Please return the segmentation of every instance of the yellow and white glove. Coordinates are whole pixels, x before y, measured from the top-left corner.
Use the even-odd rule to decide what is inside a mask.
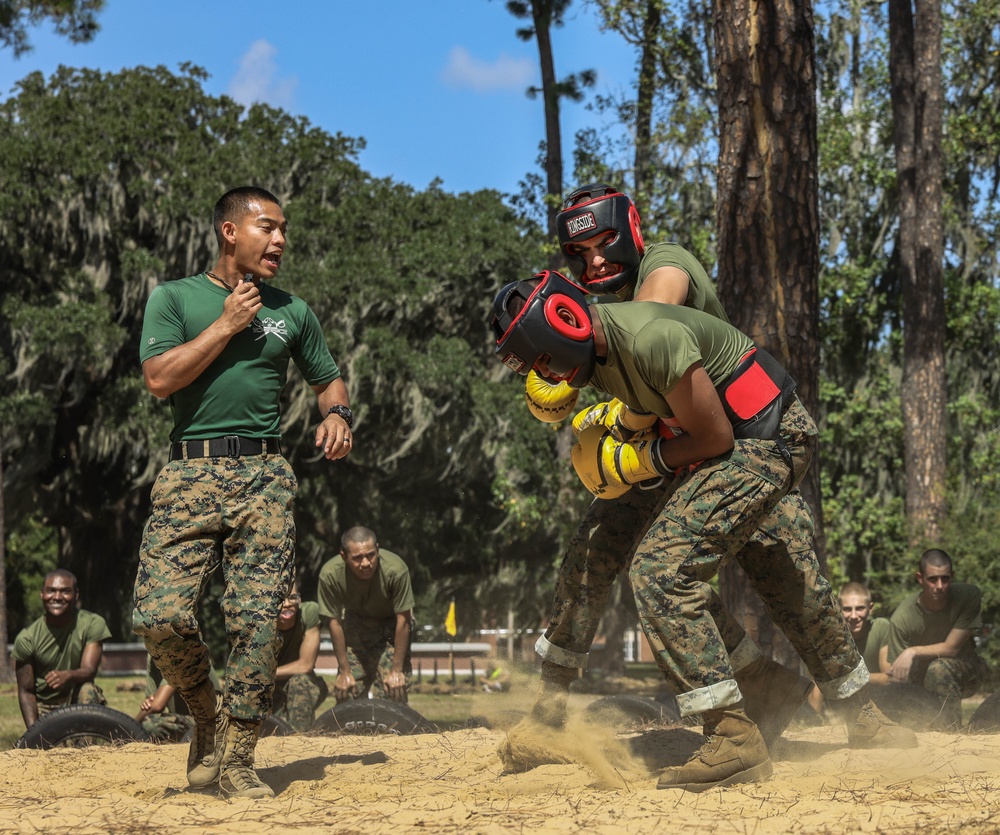
[[[557,423],[569,417],[576,405],[580,390],[571,387],[567,382],[551,383],[532,369],[526,376],[525,390],[526,400],[529,410],[540,421],[548,423]]]
[[[578,435],[586,428],[597,425],[604,426],[618,441],[630,441],[654,426],[657,420],[657,415],[634,411],[619,400],[615,399],[608,402],[600,403],[578,413],[573,420],[573,430]]]
[[[617,498],[629,490],[633,484],[660,478],[670,473],[660,454],[663,440],[654,432],[644,432],[633,442],[617,441],[603,425],[592,425],[582,430],[570,454],[577,474],[586,488],[598,498],[609,499]]]

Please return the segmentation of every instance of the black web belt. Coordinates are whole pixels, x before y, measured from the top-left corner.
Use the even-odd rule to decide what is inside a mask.
[[[274,438],[264,439],[246,438],[234,435],[221,438],[175,442],[170,445],[169,461],[198,458],[215,457],[237,458],[243,456],[257,456],[265,454],[281,454],[280,440]]]

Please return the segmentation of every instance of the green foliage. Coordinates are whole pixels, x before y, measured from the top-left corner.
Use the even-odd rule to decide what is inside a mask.
[[[104,7],[104,0],[0,0],[0,46],[12,49],[16,58],[32,49],[28,37],[28,30],[47,19],[53,22],[56,33],[69,38],[71,42],[80,43],[91,41],[98,30],[97,15]]]

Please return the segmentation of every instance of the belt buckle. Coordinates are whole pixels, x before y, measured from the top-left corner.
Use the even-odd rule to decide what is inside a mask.
[[[226,443],[226,456],[232,458],[236,458],[240,457],[240,440],[239,436],[233,435],[223,436]]]

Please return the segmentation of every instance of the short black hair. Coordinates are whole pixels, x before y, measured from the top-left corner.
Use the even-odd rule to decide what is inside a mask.
[[[259,202],[269,202],[281,206],[280,201],[270,192],[260,187],[254,186],[242,186],[227,191],[216,203],[213,215],[213,224],[218,243],[222,245],[222,224],[227,221],[234,221],[251,211],[252,204]]]
[[[348,543],[361,543],[372,542],[377,544],[377,538],[375,532],[371,529],[367,527],[358,525],[351,528],[342,535],[341,542],[341,549],[346,552]]]
[[[926,571],[929,566],[940,567],[947,567],[951,573],[952,569],[952,561],[948,553],[941,549],[933,548],[925,551],[921,557],[919,565],[920,574],[926,574]]]

